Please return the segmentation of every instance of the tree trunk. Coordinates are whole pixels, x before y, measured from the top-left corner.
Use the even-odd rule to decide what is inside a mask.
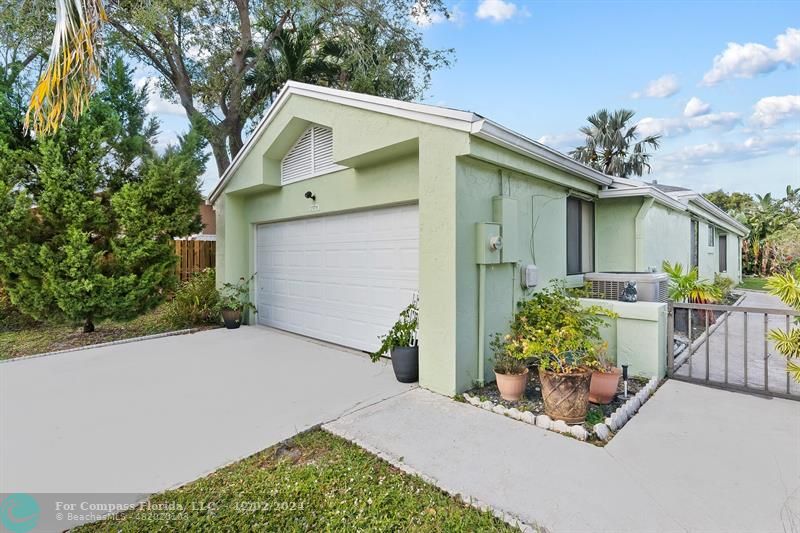
[[[86,318],[85,322],[83,326],[83,333],[91,333],[95,331],[95,327],[91,318]]]

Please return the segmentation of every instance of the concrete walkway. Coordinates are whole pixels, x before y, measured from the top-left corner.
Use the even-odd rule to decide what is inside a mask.
[[[764,314],[748,313],[746,328],[743,312],[732,312],[727,319],[728,341],[728,351],[727,382],[743,386],[745,382],[752,388],[763,388],[765,381],[765,333]],[[725,361],[725,337],[726,325],[723,321],[710,335],[708,343],[709,357],[706,365],[706,342],[699,343],[691,359],[691,373],[693,377],[705,379],[707,365],[709,379],[723,384],[726,378]],[[768,341],[766,346],[769,390],[774,392],[787,393],[787,385],[790,393],[800,396],[800,385],[787,377],[786,368],[786,359],[776,350],[772,341]],[[791,309],[778,298],[764,292],[744,291],[745,297],[740,306],[773,309]],[[767,330],[776,329],[787,329],[786,315],[768,314]],[[678,375],[689,376],[690,365],[688,361],[676,370]],[[747,342],[745,345],[745,328],[747,332]],[[747,370],[745,375],[745,359],[747,363]]]
[[[0,492],[55,493],[124,493],[133,500],[196,479],[228,463],[257,452],[310,427],[411,389],[395,380],[390,363],[371,363],[366,356],[324,345],[262,327],[245,327],[231,331],[222,329],[16,361],[0,363]]]
[[[800,402],[756,397],[669,380],[608,445],[602,449],[419,389],[413,390],[325,425],[325,429],[351,440],[447,490],[552,531],[591,532],[698,531],[740,532],[797,531],[800,527]]]

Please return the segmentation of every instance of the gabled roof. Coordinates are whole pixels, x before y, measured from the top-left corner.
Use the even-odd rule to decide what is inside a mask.
[[[612,178],[583,164],[564,154],[511,130],[476,113],[443,107],[404,101],[324,87],[292,81],[288,81],[281,90],[277,97],[248,140],[221,177],[209,197],[209,201],[213,203],[221,193],[227,183],[253,148],[271,122],[292,95],[302,96],[390,115],[462,131],[530,157],[537,159],[602,186],[612,185]]]

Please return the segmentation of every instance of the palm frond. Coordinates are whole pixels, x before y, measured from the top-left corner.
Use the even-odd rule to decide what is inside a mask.
[[[105,11],[101,0],[56,0],[56,21],[48,64],[32,94],[25,120],[25,128],[39,135],[54,133],[69,114],[76,117],[84,110],[100,76],[101,48],[100,32],[102,24],[106,19]]]

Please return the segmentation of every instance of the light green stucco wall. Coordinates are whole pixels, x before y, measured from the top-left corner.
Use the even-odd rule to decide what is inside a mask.
[[[635,229],[634,220],[642,204],[642,198],[626,198],[604,199],[595,202],[596,264],[596,270],[609,272],[620,271],[635,271]]]
[[[667,306],[663,303],[649,302],[630,303],[606,300],[582,299],[585,305],[598,305],[614,311],[619,317],[607,320],[607,326],[601,330],[601,335],[608,344],[608,355],[619,365],[628,365],[630,374],[646,377],[665,377],[666,371]]]
[[[569,188],[528,175],[507,170],[501,171],[500,167],[468,157],[458,159],[457,170],[457,312],[456,390],[463,390],[471,386],[478,378],[478,304],[479,268],[475,261],[475,222],[493,222],[492,197],[503,194],[517,200],[517,228],[503,228],[504,249],[518,249],[518,263],[488,265],[486,275],[485,336],[482,340],[485,352],[484,380],[494,380],[489,342],[493,334],[506,332],[518,300],[526,296],[519,279],[519,266],[525,264],[536,264],[539,270],[539,288],[546,286],[550,279],[566,279],[566,199]]]
[[[644,222],[644,270],[651,266],[660,271],[663,260],[667,260],[673,263],[679,262],[687,268],[691,263],[690,228],[691,220],[688,214],[671,209],[655,202],[647,213]]]

